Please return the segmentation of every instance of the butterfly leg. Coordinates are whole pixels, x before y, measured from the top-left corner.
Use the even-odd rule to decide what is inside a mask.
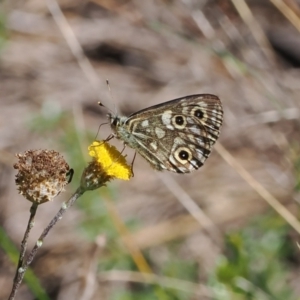
[[[118,155],[117,159],[114,160],[113,163],[117,162],[122,156],[122,154],[124,151],[126,147],[126,144],[124,144],[122,151],[121,150],[119,157]],[[127,155],[123,155],[124,159]]]
[[[99,125],[96,136],[95,137],[94,139],[95,141],[99,133],[102,126],[105,125],[110,124],[107,122],[105,123],[103,123]]]
[[[104,141],[104,142],[108,142],[109,141],[115,137],[113,134],[110,134]],[[123,148],[123,150],[124,150],[124,149]]]
[[[124,142],[123,147],[120,153],[121,155],[123,153],[126,147],[126,144]],[[126,155],[125,156],[126,158]]]
[[[133,167],[136,156],[136,151],[135,151],[133,159],[131,163],[131,167],[132,177],[134,177]]]

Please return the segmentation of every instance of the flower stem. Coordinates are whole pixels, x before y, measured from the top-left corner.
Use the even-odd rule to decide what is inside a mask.
[[[38,249],[42,246],[44,240],[50,231],[54,226],[62,217],[64,214],[85,191],[85,190],[79,187],[76,191],[68,201],[62,205],[62,206],[55,216],[44,230],[37,241],[34,247],[33,247],[26,260],[24,262],[24,258],[27,242],[23,243],[25,239],[26,233],[22,242],[21,251],[19,262],[11,293],[8,300],[13,300],[24,277],[26,271],[29,266],[37,253]],[[30,218],[34,217],[33,212],[33,205],[31,209],[31,214]],[[26,232],[27,232],[30,225],[29,223]],[[29,235],[30,229],[33,227],[31,226],[28,233]],[[36,212],[36,207],[35,210]]]
[[[19,270],[23,264],[24,259],[26,251],[27,245],[28,240],[30,232],[34,225],[34,220],[38,206],[38,204],[37,203],[33,203],[30,209],[30,215],[26,230],[24,234],[23,241],[22,239],[21,245],[21,249],[19,257],[18,265],[17,266],[16,273],[14,279],[14,287],[16,283],[17,283],[19,274]]]

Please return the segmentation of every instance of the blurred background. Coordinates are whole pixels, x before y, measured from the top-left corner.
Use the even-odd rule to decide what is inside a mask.
[[[210,93],[220,96],[224,107],[224,123],[219,141],[203,167],[193,174],[181,175],[156,172],[138,155],[134,165],[135,176],[129,181],[114,181],[104,188],[86,193],[53,229],[32,264],[32,268],[16,299],[102,299],[107,300],[152,299],[166,300],[197,299],[300,299],[299,221],[300,181],[300,0],[147,0],[81,0],[10,1],[0,3],[0,171],[0,299],[7,299],[10,292],[18,251],[27,223],[31,204],[18,194],[14,181],[16,173],[12,166],[16,161],[15,154],[31,149],[53,149],[62,153],[75,172],[74,180],[59,197],[39,208],[28,246],[30,250],[44,228],[77,187],[82,170],[88,161],[87,148],[96,136],[99,125],[107,121],[107,110],[97,105],[99,100],[109,108],[125,115],[158,103],[191,94]],[[105,139],[111,132],[109,125],[101,126],[98,138]],[[130,162],[135,152],[128,147],[125,151]],[[120,141],[111,140],[120,151],[124,147]],[[110,82],[110,92],[105,80]]]

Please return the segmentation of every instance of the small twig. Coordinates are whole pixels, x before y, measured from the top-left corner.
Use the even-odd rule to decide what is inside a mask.
[[[98,77],[93,67],[88,59],[85,55],[83,49],[78,40],[74,32],[65,17],[58,4],[56,0],[46,0],[46,3],[51,14],[67,43],[72,53],[76,59],[81,69],[86,77],[90,83],[94,91],[96,96],[99,97],[99,100],[104,101],[101,98],[100,100],[101,90]]]
[[[153,274],[147,274],[136,272],[128,271],[124,271],[112,270],[114,271],[101,272],[99,278],[102,281],[119,281],[132,282],[154,284],[158,284],[165,287],[193,294],[202,299],[212,299],[213,295],[209,288],[203,284],[195,283],[179,279],[164,276],[160,276]]]
[[[234,128],[239,128],[237,129],[245,128],[249,128],[250,126],[254,126],[262,124],[266,124],[279,122],[283,120],[292,120],[294,119],[299,120],[300,116],[300,109],[293,107],[292,108],[288,108],[280,110],[281,111],[276,110],[272,110],[259,113],[250,115],[248,116],[243,118],[243,120],[239,119],[238,119],[230,125]]]
[[[97,281],[98,263],[98,257],[102,250],[105,248],[106,244],[106,239],[105,235],[101,235],[97,237],[96,236],[95,242],[91,251],[87,258],[86,266],[84,268],[83,266],[83,271],[81,277],[81,284],[79,288],[80,292],[80,297],[79,295],[78,299],[83,300],[89,300],[93,298],[93,296],[96,286]]]
[[[128,229],[121,218],[116,208],[112,202],[105,198],[104,202],[108,211],[109,214],[117,230],[122,238],[122,239],[132,258],[140,272],[149,274],[153,273],[152,269],[143,255],[142,251],[138,247]]]
[[[73,195],[67,202],[62,204],[62,206],[58,212],[48,225],[44,230],[33,248],[29,254],[25,262],[19,268],[19,264],[18,267],[17,272],[13,285],[11,293],[8,299],[13,300],[24,277],[26,271],[29,266],[33,260],[39,249],[42,245],[44,240],[50,231],[58,221],[62,219],[62,217],[67,210],[67,209],[71,207],[74,203],[84,192],[85,191],[80,188],[78,188],[76,192]]]
[[[214,241],[218,246],[222,239],[222,235],[219,229],[214,223],[203,211],[197,204],[190,196],[190,195],[183,190],[170,176],[166,176],[157,172],[158,177],[163,181],[166,186],[173,194],[177,199],[195,219],[209,234]]]
[[[272,64],[276,64],[276,56],[275,56],[271,46],[263,30],[255,18],[247,3],[243,0],[231,0],[234,6],[242,19],[249,28],[253,37],[261,48],[266,57],[269,61]]]
[[[291,22],[296,29],[300,32],[300,19],[296,13],[284,2],[281,0],[270,0],[271,3],[275,6],[276,6],[279,11]]]
[[[271,206],[291,227],[295,229],[296,232],[300,233],[300,223],[296,217],[283,205],[279,201],[262,185],[234,158],[220,143],[215,144],[215,148],[220,155],[250,186]]]
[[[16,273],[14,278],[14,282],[16,282],[18,277],[19,271],[20,268],[22,267],[26,251],[27,245],[28,240],[30,232],[34,225],[34,220],[38,206],[38,203],[34,202],[31,207],[30,210],[30,215],[26,230],[24,234],[23,241],[22,239],[21,245],[21,249],[19,257],[18,265],[17,266]]]

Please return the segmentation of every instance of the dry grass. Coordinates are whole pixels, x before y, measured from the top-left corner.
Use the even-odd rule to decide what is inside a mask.
[[[300,233],[300,225],[297,219],[299,193],[294,191],[295,175],[293,159],[294,147],[299,146],[299,69],[294,68],[274,52],[268,39],[268,31],[285,26],[294,35],[294,26],[299,30],[299,15],[284,1],[223,1],[144,1],[71,1],[48,0],[39,2],[31,1],[5,5],[9,35],[0,57],[1,121],[0,133],[1,149],[1,224],[16,243],[20,242],[29,207],[17,194],[13,185],[12,154],[31,148],[57,148],[62,134],[59,130],[40,135],[30,129],[26,124],[33,114],[43,114],[47,117],[58,110],[68,110],[75,120],[69,120],[80,142],[81,153],[85,153],[88,138],[84,133],[87,129],[95,134],[100,123],[105,122],[105,112],[98,110],[96,102],[100,101],[113,110],[115,101],[121,112],[125,114],[168,100],[190,94],[206,92],[216,94],[223,100],[225,119],[219,144],[202,169],[190,175],[180,176],[169,174],[158,175],[139,157],[135,164],[135,177],[129,182],[121,182],[110,188],[117,190],[117,201],[105,201],[108,213],[118,232],[117,243],[125,247],[124,252],[131,255],[139,271],[150,273],[146,275],[114,271],[98,275],[93,265],[111,249],[107,248],[105,233],[99,228],[101,243],[92,244],[83,239],[75,229],[86,216],[82,211],[74,209],[51,235],[45,247],[45,253],[38,258],[35,271],[45,284],[59,299],[68,299],[81,290],[80,299],[94,299],[100,293],[103,299],[109,299],[113,289],[123,282],[135,281],[171,285],[183,290],[192,289],[196,295],[211,295],[205,288],[205,280],[222,250],[223,235],[232,229],[243,226],[256,215],[261,215],[274,208],[296,232]],[[155,275],[155,268],[149,264],[142,251],[148,248],[156,265],[160,265],[169,242],[179,241],[183,259],[193,259],[206,270],[201,277],[204,286]],[[7,295],[14,271],[6,256],[2,252],[0,282],[0,299]],[[59,203],[48,203],[46,208],[40,209],[40,218],[34,232],[35,237],[58,208]],[[134,218],[141,224],[137,230],[130,231],[125,224]],[[101,135],[105,138],[110,132],[108,126],[102,126]],[[22,299],[31,299],[28,290],[24,286]],[[111,83],[113,101],[106,85],[106,78]],[[116,285],[107,285],[102,281],[117,281]],[[47,281],[51,276],[56,279],[51,284]],[[133,153],[127,149],[128,157]],[[66,256],[72,252],[71,260]],[[115,142],[120,149],[121,143]]]

